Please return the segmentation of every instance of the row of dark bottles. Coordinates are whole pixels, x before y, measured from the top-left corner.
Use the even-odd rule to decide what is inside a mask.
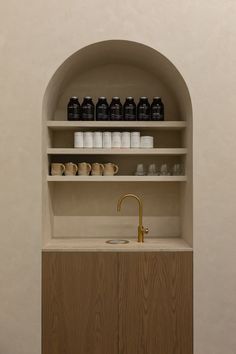
[[[133,121],[137,120],[142,121],[164,121],[164,105],[160,97],[154,97],[151,106],[147,97],[141,97],[137,106],[133,98],[134,97],[127,97],[123,106],[119,97],[113,97],[109,106],[106,97],[99,97],[98,101],[96,105],[96,110],[93,102],[91,97],[86,96],[83,101],[81,106],[77,97],[71,97],[67,107],[67,116],[68,120],[72,121],[77,120],[88,121],[92,121],[96,119],[98,121],[105,121],[109,120],[114,121]]]

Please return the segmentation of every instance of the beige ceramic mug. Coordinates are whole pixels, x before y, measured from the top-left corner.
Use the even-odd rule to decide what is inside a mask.
[[[81,163],[79,163],[78,166],[78,175],[85,176],[85,175],[89,175],[91,171],[91,165],[89,163],[83,162]]]
[[[92,166],[92,170],[91,174],[94,176],[98,176],[103,174],[104,169],[104,165],[99,163],[93,163]]]
[[[76,175],[76,174],[78,170],[78,169],[77,165],[71,162],[69,162],[65,164],[65,175],[68,176],[72,176]]]
[[[118,166],[112,163],[107,163],[105,164],[104,165],[104,176],[112,176],[118,173],[119,168],[118,167]]]
[[[62,176],[64,174],[65,170],[65,165],[61,163],[52,163],[51,166],[51,175],[54,176]]]

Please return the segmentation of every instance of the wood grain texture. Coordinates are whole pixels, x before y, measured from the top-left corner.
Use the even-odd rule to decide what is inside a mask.
[[[53,252],[51,253],[43,253],[43,290],[42,299],[43,315],[42,342],[43,354],[118,354],[118,262],[116,253],[107,253]]]
[[[150,253],[119,253],[119,354],[193,354],[193,303],[192,274],[192,252],[155,252]]]

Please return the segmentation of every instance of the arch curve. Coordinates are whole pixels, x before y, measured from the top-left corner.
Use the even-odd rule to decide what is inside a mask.
[[[80,49],[67,58],[59,67],[52,77],[46,89],[43,101],[43,111],[46,115],[45,119],[54,119],[58,104],[61,111],[64,104],[64,107],[69,96],[75,94],[80,96],[80,98],[84,95],[91,95],[96,97],[95,91],[98,92],[98,86],[102,90],[101,95],[107,95],[109,99],[113,95],[125,94],[124,86],[127,86],[127,94],[138,97],[138,95],[147,95],[147,91],[143,92],[145,88],[153,95],[157,94],[161,95],[165,98],[167,110],[166,120],[190,120],[192,117],[192,105],[189,90],[183,77],[174,64],[167,58],[155,49],[143,44],[137,42],[125,40],[108,40],[94,43]],[[75,81],[80,81],[82,85],[76,85]],[[67,119],[59,114],[59,119]],[[160,84],[155,86],[154,81]],[[173,107],[171,108],[168,113],[168,107]],[[75,93],[73,89],[77,90]]]

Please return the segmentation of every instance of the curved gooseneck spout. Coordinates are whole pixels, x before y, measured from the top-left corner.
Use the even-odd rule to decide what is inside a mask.
[[[138,242],[144,242],[144,234],[147,234],[148,232],[148,228],[144,228],[143,225],[142,218],[143,220],[143,206],[142,202],[140,198],[134,194],[127,194],[119,198],[117,205],[117,210],[119,213],[121,209],[121,205],[123,201],[123,200],[130,197],[135,199],[138,201],[139,209],[139,218],[138,235]]]

